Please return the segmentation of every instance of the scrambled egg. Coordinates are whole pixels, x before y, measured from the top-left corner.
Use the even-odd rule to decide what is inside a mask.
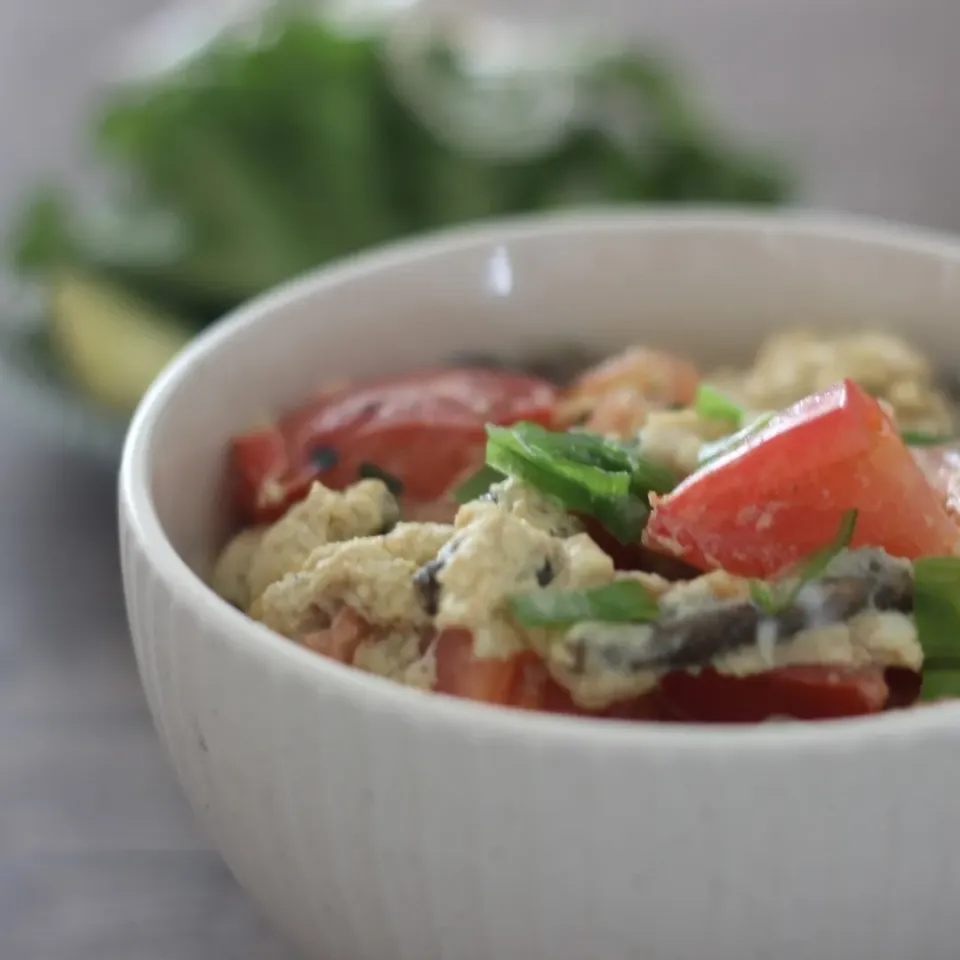
[[[267,588],[257,611],[258,618],[272,629],[292,639],[325,626],[340,606],[348,606],[384,635],[389,632],[414,630],[427,627],[431,621],[420,602],[414,577],[420,567],[435,557],[452,535],[452,526],[441,524],[401,524],[388,533],[326,544],[315,550],[300,569],[288,574]]]
[[[335,492],[316,482],[305,499],[294,506],[273,526],[240,532],[223,551],[214,571],[213,584],[221,595],[243,609],[248,609],[270,585],[291,572],[297,571],[318,546],[383,532],[393,526],[399,518],[399,508],[396,500],[382,480],[361,480],[343,492]]]
[[[584,532],[566,536],[574,527],[553,514],[545,503],[536,503],[528,497],[519,497],[509,487],[499,493],[498,501],[476,502],[462,508],[456,522],[458,532],[441,553],[429,574],[437,584],[436,627],[462,627],[473,631],[475,656],[505,658],[535,645],[528,633],[509,616],[507,600],[511,594],[529,592],[545,587],[572,589],[596,586],[614,579],[613,561]]]
[[[346,610],[358,619],[357,643],[349,655],[354,666],[417,688],[432,689],[436,679],[435,638],[449,627],[471,631],[477,658],[506,658],[523,651],[536,650],[553,676],[582,707],[599,710],[652,689],[666,668],[644,661],[645,651],[684,639],[683,629],[704,631],[704,616],[750,607],[749,582],[719,571],[685,582],[671,582],[653,574],[616,572],[612,560],[556,501],[512,480],[496,485],[487,495],[460,508],[453,524],[398,522],[397,502],[381,481],[364,480],[339,493],[315,484],[308,497],[272,526],[241,532],[225,547],[212,581],[220,594],[281,635],[309,646]],[[725,647],[720,643],[710,665],[720,672],[740,677],[791,664],[880,665],[921,669],[922,654],[912,617],[896,610],[863,609],[842,623],[818,613],[816,590],[805,594],[807,620],[781,638],[770,618],[758,618],[751,642]],[[597,587],[618,580],[638,580],[660,604],[656,623],[580,623],[568,628],[526,628],[512,618],[508,600],[512,594]],[[854,551],[836,560],[836,576],[866,577],[870,564],[882,563],[895,574],[909,572],[911,565],[868,551]],[[697,432],[697,425],[680,420],[677,427]]]

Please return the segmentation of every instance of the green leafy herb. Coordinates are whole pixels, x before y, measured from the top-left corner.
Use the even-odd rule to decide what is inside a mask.
[[[501,482],[504,478],[504,474],[491,466],[485,465],[468,478],[455,490],[453,495],[457,502],[463,504],[477,499],[487,493],[494,484]]]
[[[949,443],[953,438],[947,436],[928,433],[920,431],[913,431],[905,430],[900,433],[901,438],[906,445],[914,447],[934,446]]]
[[[376,479],[382,481],[394,496],[402,496],[404,489],[404,484],[400,479],[379,467],[375,464],[368,462],[362,462],[358,469],[358,477],[362,479]]]
[[[657,602],[642,585],[635,581],[620,581],[595,588],[580,590],[545,590],[509,597],[509,604],[514,615],[524,626],[562,626],[587,621],[612,622],[644,622],[656,619],[659,612]]]
[[[701,445],[698,457],[699,465],[704,466],[712,461],[729,453],[741,445],[756,433],[763,429],[776,415],[772,412],[763,414],[736,432],[716,441],[706,442]]]
[[[775,615],[791,606],[804,586],[824,575],[832,561],[851,544],[857,521],[857,510],[851,509],[843,514],[836,535],[831,543],[815,552],[799,564],[794,573],[788,578],[778,583],[771,583],[760,581],[751,582],[751,600],[768,614]]]
[[[953,667],[943,668],[932,665],[925,664],[924,667],[920,693],[920,700],[925,703],[942,699],[953,699],[960,698],[960,663],[956,663]]]
[[[924,680],[920,698],[925,700],[947,695],[960,696],[960,557],[923,557],[914,562],[914,617],[919,641],[924,653]],[[957,684],[950,686],[955,678]]]
[[[754,604],[769,615],[776,615],[781,608],[774,584],[759,580],[752,580],[749,585],[751,599]]]
[[[585,432],[552,432],[536,424],[523,422],[508,428],[488,425],[487,464],[495,469],[520,480],[563,503],[568,510],[596,517],[620,542],[630,542],[640,535],[649,513],[648,497],[651,492],[665,492],[674,486],[675,480],[669,472],[634,453],[622,444]]]
[[[709,384],[701,383],[697,390],[694,406],[698,414],[705,419],[714,419],[730,421],[737,430],[743,427],[744,409],[723,393]]]

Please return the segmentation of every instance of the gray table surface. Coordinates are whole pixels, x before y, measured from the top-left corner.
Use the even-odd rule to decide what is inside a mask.
[[[294,953],[267,928],[198,829],[156,739],[140,689],[123,610],[116,543],[113,473],[27,436],[12,410],[0,410],[0,959],[19,960],[294,960]]]

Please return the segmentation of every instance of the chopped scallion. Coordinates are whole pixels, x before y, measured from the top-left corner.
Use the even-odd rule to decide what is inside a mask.
[[[453,494],[455,500],[462,504],[475,500],[487,493],[493,485],[504,480],[504,474],[490,466],[484,465],[457,487]]]
[[[960,667],[960,557],[921,557],[914,562],[914,615],[919,641],[923,650],[925,663],[931,666],[939,661],[953,662]],[[954,692],[960,695],[960,684]]]
[[[743,408],[724,393],[707,383],[701,383],[697,390],[694,407],[699,416],[708,419],[714,419],[730,421],[736,430],[742,426],[745,412]]]
[[[513,615],[525,626],[564,626],[587,621],[610,622],[644,622],[655,620],[659,612],[657,602],[641,584],[635,581],[619,581],[599,587],[581,590],[555,590],[547,589],[527,594],[514,595],[508,599]]]
[[[767,413],[758,417],[734,433],[714,441],[703,443],[700,448],[698,459],[700,467],[732,451],[769,423],[774,417],[774,413]]]
[[[945,444],[950,442],[953,438],[947,436],[928,433],[921,431],[915,431],[905,430],[900,432],[900,437],[907,446],[915,447],[934,446]]]
[[[504,474],[514,477],[559,500],[568,510],[595,517],[622,542],[629,542],[639,536],[649,512],[648,497],[651,492],[667,492],[675,486],[675,479],[670,472],[642,457],[622,443],[585,432],[553,432],[532,423],[519,423],[511,427],[488,426],[487,465]]]
[[[816,551],[798,565],[794,573],[788,578],[780,583],[771,583],[760,581],[751,581],[751,598],[754,603],[770,615],[775,615],[791,606],[805,585],[823,576],[834,559],[850,545],[855,530],[858,510],[850,509],[843,514],[835,537],[828,545]]]
[[[923,702],[929,702],[944,699],[954,699],[960,697],[960,662],[950,667],[943,668],[925,664],[919,698]]]

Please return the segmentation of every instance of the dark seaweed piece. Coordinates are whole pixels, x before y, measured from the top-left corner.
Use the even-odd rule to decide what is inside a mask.
[[[311,465],[317,470],[322,472],[335,468],[339,461],[339,454],[336,448],[329,446],[318,446],[311,451],[310,456]]]
[[[878,561],[870,562],[863,576],[833,576],[809,583],[798,594],[790,606],[774,614],[769,614],[752,602],[719,602],[715,607],[698,609],[687,615],[666,615],[654,624],[626,625],[597,637],[585,636],[567,640],[565,644],[574,657],[574,669],[584,673],[590,664],[597,668],[629,673],[652,670],[658,672],[706,666],[722,655],[760,644],[760,637],[769,637],[773,643],[784,643],[803,631],[846,621],[868,609],[909,613],[913,606],[913,579],[911,570]]]
[[[440,592],[442,588],[437,576],[447,561],[441,555],[428,562],[415,573],[413,580],[421,605],[426,613],[432,617],[438,613]]]
[[[553,565],[549,559],[546,559],[537,571],[536,576],[538,584],[542,587],[548,586],[553,580],[556,575]]]

